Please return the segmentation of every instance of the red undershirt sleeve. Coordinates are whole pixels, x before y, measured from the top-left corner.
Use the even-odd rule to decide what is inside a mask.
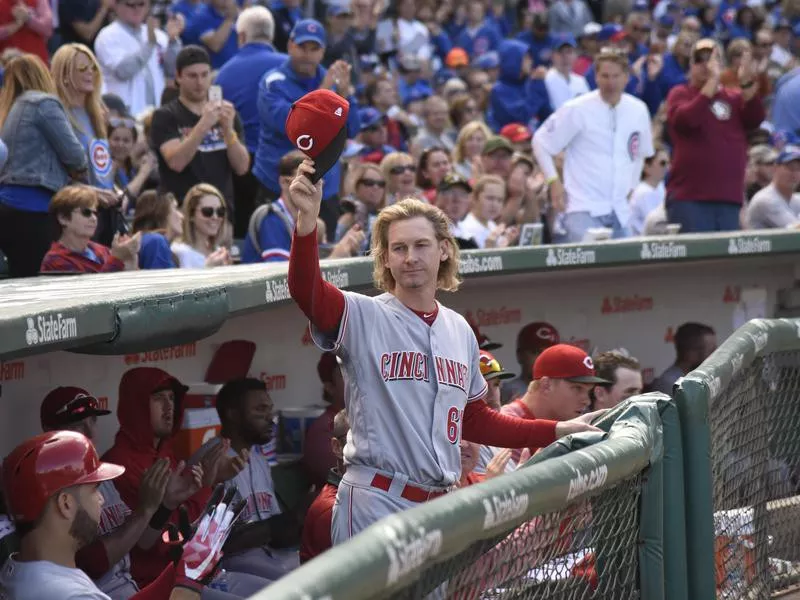
[[[345,307],[345,300],[343,292],[323,279],[320,271],[317,241],[317,229],[305,236],[300,236],[294,233],[291,247],[288,271],[288,285],[291,296],[313,325],[322,333],[332,333],[338,330]]]
[[[547,446],[556,440],[555,429],[558,422],[540,419],[530,420],[505,415],[493,410],[483,401],[474,401],[467,404],[464,411],[462,436],[465,440],[476,443],[504,448],[539,448]]]

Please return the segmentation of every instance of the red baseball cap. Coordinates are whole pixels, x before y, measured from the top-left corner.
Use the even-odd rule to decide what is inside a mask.
[[[314,160],[316,172],[311,179],[314,184],[336,164],[347,142],[347,121],[350,107],[348,101],[330,90],[318,89],[305,95],[292,104],[285,126],[287,137],[298,149]]]
[[[531,140],[532,135],[529,129],[524,125],[520,123],[510,123],[501,128],[499,134],[513,143],[522,143]]]
[[[51,391],[44,399],[40,408],[40,418],[42,430],[55,430],[80,421],[91,416],[101,416],[108,415],[112,411],[100,409],[98,400],[84,389],[73,387],[58,387]]]
[[[547,377],[553,379],[562,379],[573,382],[582,383],[611,384],[607,380],[597,377],[592,359],[583,349],[567,344],[557,344],[544,350],[535,361],[533,368],[533,379],[537,380]]]
[[[526,325],[519,331],[517,339],[517,349],[522,350],[529,350],[539,352],[560,342],[560,336],[557,330],[551,324],[544,322],[534,322]]]

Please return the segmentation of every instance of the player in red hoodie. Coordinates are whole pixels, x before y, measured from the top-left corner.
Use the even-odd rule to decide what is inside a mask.
[[[171,440],[181,427],[183,412],[183,398],[188,388],[163,370],[149,367],[137,367],[126,372],[120,382],[117,414],[120,425],[113,447],[104,455],[104,459],[126,467],[125,473],[114,482],[124,502],[133,509],[138,503],[140,482],[146,470],[162,457],[168,459],[171,466],[185,475],[171,480],[169,485],[189,489],[194,488],[194,493],[183,504],[187,509],[191,520],[196,520],[204,509],[215,484],[228,480],[243,468],[247,460],[247,453],[231,458],[227,457],[228,443],[219,444],[204,455],[197,465],[202,469],[202,487],[198,487],[191,470],[176,460]],[[167,545],[161,542],[146,552],[136,547],[131,552],[131,573],[139,586],[144,587],[156,578],[170,561]],[[229,575],[230,593],[245,596],[251,594],[267,584],[265,580],[237,573]],[[159,511],[170,511],[169,521],[178,524],[177,506],[162,505]]]

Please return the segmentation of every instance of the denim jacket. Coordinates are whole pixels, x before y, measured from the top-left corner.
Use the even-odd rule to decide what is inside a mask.
[[[0,136],[8,148],[8,160],[0,172],[0,184],[31,186],[39,186],[56,192],[76,179],[85,179],[88,167],[88,161],[84,147],[76,136],[61,102],[56,96],[37,91],[28,91],[19,96],[12,106],[0,132]]]

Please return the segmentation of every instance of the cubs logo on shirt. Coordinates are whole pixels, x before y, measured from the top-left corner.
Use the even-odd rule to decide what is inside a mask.
[[[112,167],[112,162],[109,147],[107,141],[103,139],[95,139],[90,143],[89,153],[93,170],[100,179],[107,177],[111,173]]]
[[[627,147],[630,160],[634,161],[638,159],[640,153],[640,149],[641,135],[637,130],[630,135],[627,143]]]
[[[730,119],[731,115],[731,109],[730,105],[726,102],[721,100],[715,100],[710,107],[712,112],[717,119],[722,121],[726,121]]]

